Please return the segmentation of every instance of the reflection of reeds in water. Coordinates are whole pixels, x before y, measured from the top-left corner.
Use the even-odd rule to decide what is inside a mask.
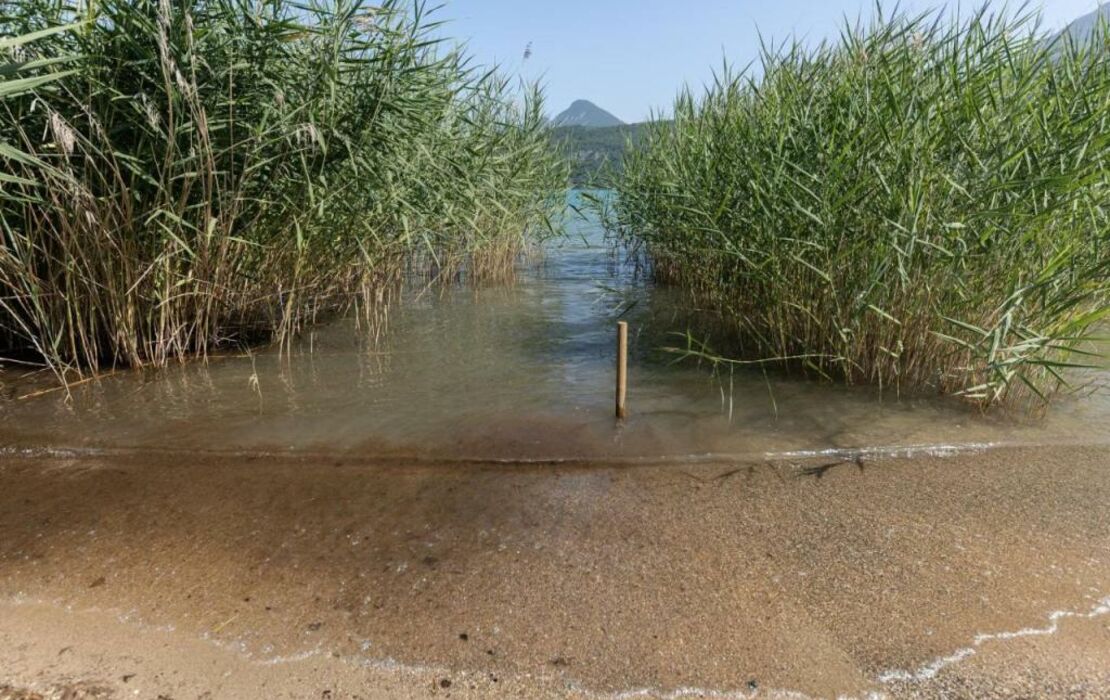
[[[230,0],[174,2],[106,0],[79,12],[47,0],[0,2],[0,35],[24,35],[41,27],[82,20],[86,23],[27,43],[35,58],[18,76],[55,78],[21,90],[0,89],[0,143],[18,145],[0,152],[4,176],[0,199],[0,352],[46,362],[60,375],[115,365],[156,365],[258,341],[288,340],[308,325],[353,306],[369,328],[380,328],[388,295],[413,254],[491,276],[508,268],[527,240],[546,231],[548,216],[561,201],[565,170],[550,148],[538,90],[518,96],[503,77],[473,70],[460,52],[439,50],[422,3],[335,0],[305,7],[283,0],[244,7]]]
[[[1070,365],[1091,363],[1084,340],[1107,314],[1110,297],[1110,222],[1107,217],[1110,93],[1110,32],[1101,28],[1085,46],[1044,42],[1029,29],[1029,20],[981,15],[951,26],[930,17],[880,19],[868,30],[846,29],[838,43],[809,50],[800,45],[765,52],[759,79],[724,72],[701,99],[686,91],[675,101],[673,122],[654,123],[626,158],[610,225],[626,237],[647,244],[657,279],[687,287],[701,305],[721,311],[738,343],[731,357],[794,367],[813,375],[904,390],[960,394],[984,406],[1049,396],[1060,388]]]

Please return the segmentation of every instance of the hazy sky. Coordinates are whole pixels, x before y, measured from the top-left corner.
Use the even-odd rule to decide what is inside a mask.
[[[579,98],[589,99],[627,122],[644,120],[652,108],[667,108],[681,84],[702,85],[725,55],[736,65],[745,65],[757,55],[759,33],[779,41],[794,35],[812,41],[835,35],[845,17],[870,16],[875,6],[872,0],[449,0],[435,16],[450,22],[443,33],[467,41],[472,54],[484,64],[500,63],[505,71],[531,79],[542,79],[547,88],[550,113],[557,113]],[[1032,0],[1031,6],[1043,8],[1045,24],[1056,29],[1099,6],[1098,0]],[[903,0],[899,6],[914,13],[946,4],[941,0]],[[964,11],[981,6],[981,0],[963,0]],[[522,60],[529,41],[532,45],[531,59]],[[883,2],[884,7],[893,7],[895,2]]]

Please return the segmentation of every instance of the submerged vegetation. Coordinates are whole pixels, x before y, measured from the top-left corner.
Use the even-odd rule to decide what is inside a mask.
[[[508,266],[532,236],[541,236],[566,184],[566,167],[551,149],[538,89],[513,90],[503,77],[471,66],[466,55],[443,47],[421,3],[315,0],[305,3],[288,0],[101,0],[97,2],[20,0],[0,2],[0,36],[32,38],[3,44],[0,69],[0,354],[22,352],[62,372],[118,365],[157,364],[203,354],[226,343],[287,338],[318,314],[372,301],[413,261],[440,273],[465,266],[475,274],[497,274]],[[67,24],[68,31],[42,31]]]
[[[1067,367],[1088,361],[1089,341],[1110,311],[1110,177],[1110,33],[1103,27],[1085,45],[1042,39],[1032,28],[1031,19],[981,15],[949,25],[932,17],[880,17],[868,28],[847,28],[837,42],[809,50],[799,45],[764,50],[758,78],[726,69],[702,97],[683,92],[674,104],[674,122],[651,124],[625,159],[610,223],[624,238],[644,243],[659,279],[687,287],[698,301],[720,313],[738,345],[736,361],[777,364],[853,383],[874,383],[904,391],[937,390],[988,405],[1037,396],[1047,398],[1064,385]]]

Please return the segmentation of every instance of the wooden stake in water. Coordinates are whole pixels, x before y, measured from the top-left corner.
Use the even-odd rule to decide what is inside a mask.
[[[626,403],[627,381],[628,323],[621,320],[618,324],[617,335],[617,367],[616,390],[616,415],[618,419],[624,419],[627,415]]]

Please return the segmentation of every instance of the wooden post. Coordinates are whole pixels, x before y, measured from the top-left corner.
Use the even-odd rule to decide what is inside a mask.
[[[617,335],[617,367],[616,390],[616,415],[618,419],[624,419],[627,415],[626,403],[627,381],[628,323],[621,320],[618,324]]]

